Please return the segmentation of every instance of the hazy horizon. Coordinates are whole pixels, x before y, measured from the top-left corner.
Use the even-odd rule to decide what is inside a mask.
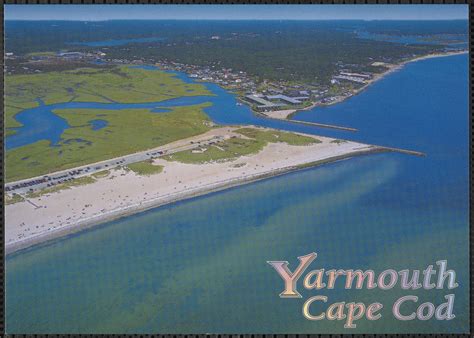
[[[4,21],[27,21],[31,22],[40,21],[71,22],[99,22],[122,21],[302,21],[300,22],[307,21],[361,21],[365,22],[388,21],[419,21],[421,20],[409,19],[385,19],[375,20],[353,19],[289,19],[184,19],[186,18],[181,19],[177,18],[178,19],[116,19],[94,20],[84,20],[76,19],[72,20],[62,19],[38,19],[34,20],[20,19],[4,19]],[[467,21],[470,19],[427,19],[422,21]]]
[[[339,20],[390,21],[415,21],[468,20],[468,5],[332,5],[91,5],[4,5],[4,21],[97,21],[130,20],[210,20],[229,21],[260,20],[277,21],[281,20],[302,21],[332,21]]]

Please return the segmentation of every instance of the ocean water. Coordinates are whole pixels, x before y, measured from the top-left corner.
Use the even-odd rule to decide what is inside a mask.
[[[146,333],[151,332],[346,333],[369,332],[467,332],[469,328],[468,221],[468,56],[462,55],[426,60],[410,64],[371,86],[360,94],[340,104],[298,113],[296,119],[345,125],[360,129],[357,134],[260,119],[232,101],[233,95],[215,86],[213,105],[205,111],[218,123],[245,123],[260,124],[426,152],[426,158],[394,153],[363,156],[287,174],[231,189],[183,201],[104,224],[83,232],[11,255],[6,259],[6,332],[121,332]],[[456,270],[459,287],[452,290],[383,291],[377,290],[345,290],[341,284],[333,290],[307,291],[299,284],[302,299],[282,299],[277,296],[283,289],[283,281],[266,262],[270,260],[289,260],[291,270],[298,264],[297,257],[314,251],[319,254],[310,269],[372,269],[379,272],[386,269],[423,269],[441,259],[448,260],[448,268]],[[315,306],[314,311],[321,311],[335,301],[382,302],[382,319],[375,321],[360,320],[355,330],[344,329],[342,321],[307,321],[300,312],[304,301],[314,295],[327,295],[329,304]],[[434,320],[399,322],[392,317],[391,306],[402,295],[415,294],[420,297],[419,303],[430,301],[439,306],[450,293],[455,294],[454,319],[448,322]]]

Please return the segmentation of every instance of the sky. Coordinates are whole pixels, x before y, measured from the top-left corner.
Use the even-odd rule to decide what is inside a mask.
[[[370,20],[437,20],[468,19],[468,5],[463,5],[5,5],[4,20],[67,20],[94,21],[120,19],[170,19],[235,20],[279,20],[283,19],[298,20],[324,20],[347,19]]]

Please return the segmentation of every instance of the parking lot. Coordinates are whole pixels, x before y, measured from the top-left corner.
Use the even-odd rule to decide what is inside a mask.
[[[220,140],[223,136],[215,136],[206,140],[190,141],[183,145],[177,146],[166,146],[124,156],[92,164],[37,177],[20,181],[9,183],[5,185],[5,191],[9,193],[24,194],[30,192],[64,183],[80,177],[90,175],[99,171],[108,170],[134,163],[157,158],[161,156],[168,155],[173,153],[192,149],[208,145],[211,145]]]

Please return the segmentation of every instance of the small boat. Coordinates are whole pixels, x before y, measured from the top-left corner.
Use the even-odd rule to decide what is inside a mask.
[[[242,106],[243,104],[239,102],[237,102],[236,105],[238,106]]]

